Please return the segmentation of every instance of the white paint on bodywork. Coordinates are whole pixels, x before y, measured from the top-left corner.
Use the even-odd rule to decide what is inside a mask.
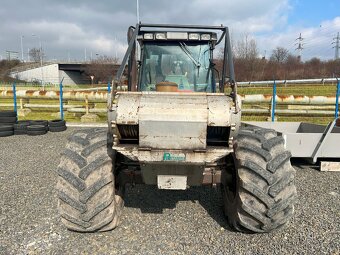
[[[228,97],[220,95],[221,96],[207,96],[208,108],[209,111],[208,116],[208,126],[230,126],[230,122],[231,104],[232,100]],[[225,99],[230,99],[230,102],[229,100]]]
[[[115,102],[116,120],[117,125],[139,125],[139,147],[155,149],[176,149],[189,150],[206,149],[207,126],[213,126],[223,127],[230,126],[233,119],[231,115],[232,97],[219,93],[182,93],[176,92],[172,93],[162,92],[117,92]]]
[[[139,116],[139,145],[143,147],[163,149],[206,149],[207,118],[207,98],[205,97],[193,95],[191,97],[179,95],[147,94],[142,97],[140,101]]]
[[[139,94],[134,93],[128,94],[118,94],[117,98],[115,99],[117,100],[116,104],[117,118],[116,120],[117,124],[123,124],[134,125],[138,124],[138,114],[140,102],[141,95]]]
[[[134,161],[145,162],[161,162],[165,164],[179,163],[188,164],[202,164],[211,163],[215,162],[224,157],[233,151],[233,148],[223,147],[209,147],[204,151],[195,151],[189,150],[191,151],[175,150],[162,150],[158,149],[150,150],[140,150],[137,146],[127,144],[123,146],[121,145],[113,146],[113,149],[122,154],[128,158]],[[166,161],[163,160],[164,154],[165,152],[175,154],[181,153],[185,155],[185,160],[180,162],[176,162]]]

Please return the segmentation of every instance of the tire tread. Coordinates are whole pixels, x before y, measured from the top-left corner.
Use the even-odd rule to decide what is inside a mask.
[[[87,232],[108,231],[118,226],[120,213],[122,206],[115,202],[114,177],[112,170],[112,161],[107,153],[106,142],[106,132],[95,130],[91,130],[81,130],[75,133],[68,139],[69,143],[65,150],[57,171],[59,175],[59,180],[57,186],[60,201],[58,206],[62,222],[68,229],[80,232]]]
[[[284,149],[284,140],[281,136],[277,136],[276,132],[271,129],[249,128],[240,132],[240,138],[235,140],[234,145],[236,164],[236,177],[237,181],[236,194],[232,201],[224,195],[225,204],[225,209],[230,225],[234,227],[237,231],[262,233],[271,231],[286,224],[292,217],[294,210],[294,204],[297,198],[297,194],[294,181],[295,175],[295,171],[290,163],[291,153]],[[236,208],[226,209],[229,205],[233,205]],[[255,160],[260,155],[263,160]],[[255,141],[259,142],[254,144]]]

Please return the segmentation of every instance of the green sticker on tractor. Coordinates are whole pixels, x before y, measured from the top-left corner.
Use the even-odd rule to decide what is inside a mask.
[[[185,154],[181,153],[182,154],[174,154],[167,152],[165,152],[163,156],[163,161],[185,161],[186,157]]]

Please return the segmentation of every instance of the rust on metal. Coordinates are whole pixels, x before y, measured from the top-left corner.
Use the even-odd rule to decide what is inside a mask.
[[[335,104],[335,96],[314,96],[292,95],[276,95],[276,103],[291,104]],[[90,100],[94,100],[106,102],[107,98],[107,91],[74,90],[64,90],[63,95],[64,99],[79,100],[84,100],[86,97]],[[26,90],[17,90],[17,98],[29,98],[54,99],[59,99],[59,91]],[[270,103],[272,99],[272,95],[266,94],[256,94],[252,95],[239,95],[243,103]],[[0,90],[0,98],[13,98],[13,90]],[[198,95],[203,93],[194,92],[187,95],[193,96]],[[130,92],[130,95],[141,95],[141,92]],[[124,92],[118,92],[118,94],[124,94]],[[168,92],[163,93],[168,93],[172,94],[174,93]],[[182,93],[182,95],[186,95],[186,93]],[[209,93],[205,94],[209,96]],[[143,94],[148,94],[144,92]]]
[[[295,98],[293,99],[300,100],[301,100],[305,97],[302,95],[297,95],[293,96]]]
[[[203,172],[203,177],[202,184],[205,185],[213,185],[221,183],[221,170],[214,171],[209,168]]]
[[[36,91],[37,90],[27,90],[26,93],[28,96],[33,96]],[[18,94],[22,94],[18,91],[17,92]]]
[[[64,99],[80,100],[84,100],[86,97],[90,100],[96,100],[106,102],[107,98],[107,91],[93,91],[83,90],[85,91],[79,90],[65,90],[64,89],[63,94]],[[52,91],[32,90],[17,90],[17,97],[20,98],[32,98],[37,99],[35,98],[48,99],[59,99],[59,91]],[[0,97],[7,98],[12,98],[13,96],[13,91],[11,90],[0,90]]]
[[[292,95],[276,95],[276,101],[277,103],[288,104],[322,104],[335,104],[335,96],[312,96]],[[254,95],[240,95],[242,102],[247,104],[248,103],[270,103],[272,99],[272,95],[264,94],[256,94]]]
[[[120,172],[119,177],[119,182],[125,184],[129,183],[138,184],[144,184],[141,171],[139,170],[135,170],[125,169]],[[204,185],[212,185],[221,183],[221,170],[218,170],[214,172],[209,168],[203,172],[203,176],[202,183]]]

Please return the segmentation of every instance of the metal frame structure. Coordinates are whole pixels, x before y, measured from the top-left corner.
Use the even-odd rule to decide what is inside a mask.
[[[276,130],[285,140],[285,146],[292,153],[292,157],[308,159],[310,161],[315,164],[320,158],[328,158],[339,159],[340,157],[339,143],[340,139],[340,127],[336,126],[336,119],[326,126],[315,124],[296,122],[244,122],[243,125],[248,126],[256,126],[264,128],[268,128]]]
[[[115,88],[120,83],[123,73],[128,62],[131,56],[134,52],[134,48],[136,47],[136,41],[138,36],[141,31],[148,31],[146,30],[141,30],[146,28],[167,29],[177,29],[181,30],[186,29],[209,30],[215,30],[222,31],[222,33],[216,44],[217,45],[222,42],[223,39],[225,39],[224,44],[224,59],[223,64],[222,77],[221,82],[223,86],[226,82],[227,67],[229,67],[229,83],[232,89],[232,97],[236,107],[238,107],[236,102],[237,98],[237,85],[236,85],[234,69],[232,52],[231,47],[229,31],[228,27],[222,26],[213,26],[191,25],[160,24],[147,24],[139,23],[134,27],[130,27],[128,34],[128,42],[129,40],[128,48],[125,54],[120,67],[118,71],[112,84],[111,93],[108,98],[108,108],[111,109],[112,105],[112,99],[114,98]],[[131,83],[129,82],[128,90],[131,91]],[[237,112],[240,109],[236,109]],[[133,29],[133,32],[130,30]]]

